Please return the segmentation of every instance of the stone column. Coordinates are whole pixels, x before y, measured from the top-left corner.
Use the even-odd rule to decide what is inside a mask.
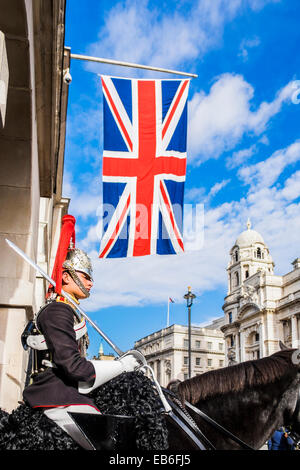
[[[227,337],[224,333],[224,337],[225,341],[224,340],[225,346],[225,352],[224,350],[225,356],[225,365],[228,366],[228,348]]]
[[[262,320],[259,324],[259,331],[260,349],[260,358],[265,357],[265,350],[264,343],[265,339],[264,330],[264,325]]]
[[[299,347],[298,338],[298,332],[297,317],[296,315],[292,315],[291,320],[291,330],[292,346],[293,348],[297,348]]]
[[[245,338],[244,337],[245,333],[244,330],[241,330],[240,335],[240,362],[246,361],[245,360],[245,351],[244,342]]]
[[[278,321],[278,340],[282,341],[284,344],[284,333],[283,324],[282,320],[280,321]]]
[[[235,336],[235,342],[236,356],[236,360],[237,362],[241,362],[240,357],[240,335],[238,331]]]

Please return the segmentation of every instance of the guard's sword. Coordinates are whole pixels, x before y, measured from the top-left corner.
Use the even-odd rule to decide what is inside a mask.
[[[74,305],[74,306],[91,325],[102,337],[113,349],[120,357],[125,353],[121,351],[107,336],[88,316],[81,308],[72,298],[69,294],[62,290],[62,295],[70,302]],[[41,267],[40,267],[32,260],[18,247],[14,243],[7,239],[5,239],[9,246],[17,253],[29,264],[47,280],[51,285],[55,287],[56,285],[55,281],[50,278],[47,273],[45,273]]]

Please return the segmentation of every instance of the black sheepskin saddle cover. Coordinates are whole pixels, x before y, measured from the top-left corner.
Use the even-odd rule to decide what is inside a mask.
[[[90,394],[99,410],[104,414],[130,416],[134,416],[134,430],[136,449],[143,450],[164,450],[168,448],[168,433],[160,399],[150,380],[142,372],[131,372],[122,374],[97,389]],[[58,426],[51,420],[46,417],[40,409],[35,410],[26,405],[22,404],[10,414],[0,409],[0,450],[80,450],[79,446]]]

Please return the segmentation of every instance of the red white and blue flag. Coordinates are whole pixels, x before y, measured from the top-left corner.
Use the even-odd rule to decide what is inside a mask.
[[[183,199],[186,168],[187,124],[187,103],[189,80],[149,80],[127,79],[102,76],[104,129],[103,174],[103,232],[99,258],[109,257],[114,258],[155,254],[176,254],[184,251],[182,232],[183,228]]]

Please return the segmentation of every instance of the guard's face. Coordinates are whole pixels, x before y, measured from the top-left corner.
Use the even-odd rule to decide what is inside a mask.
[[[63,288],[63,290],[69,294],[74,296],[77,299],[85,299],[86,295],[82,292],[80,288],[75,282],[71,276],[66,270],[62,275],[62,279],[64,283]],[[84,287],[89,291],[90,291],[93,285],[93,282],[87,274],[79,271],[76,271],[77,274]]]

